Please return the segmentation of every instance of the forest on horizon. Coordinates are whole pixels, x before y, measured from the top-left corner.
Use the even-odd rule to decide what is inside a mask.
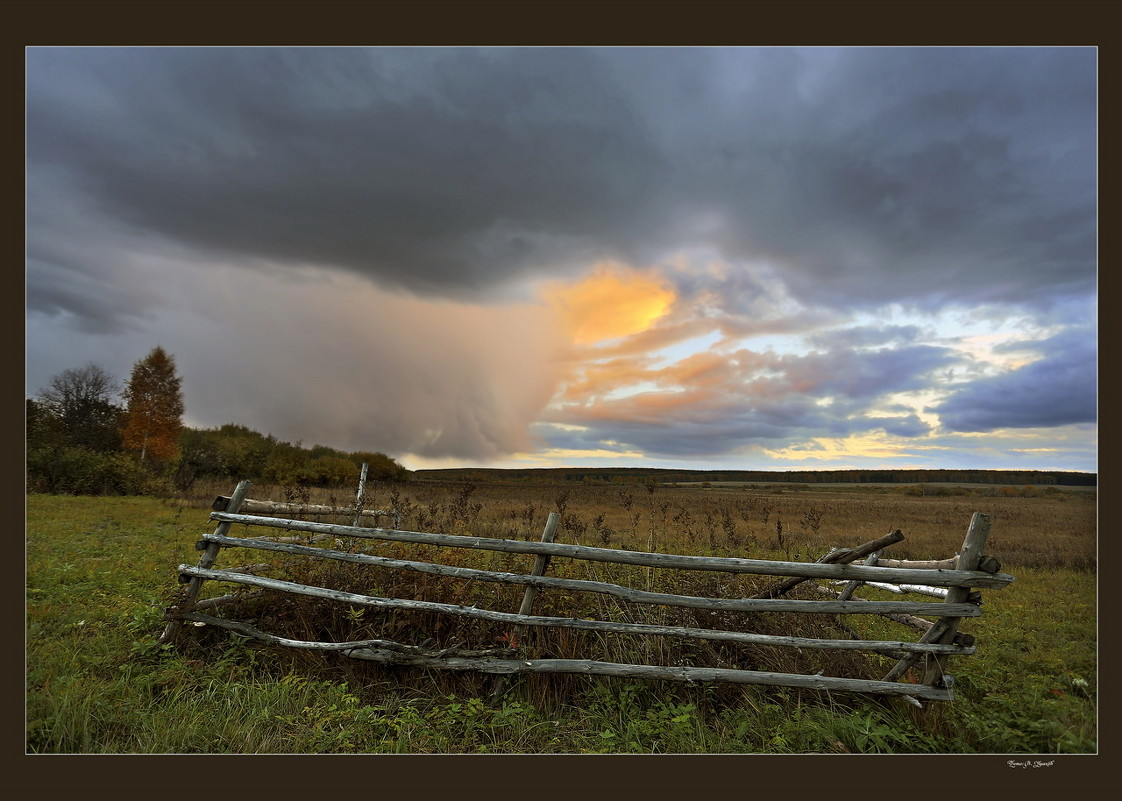
[[[772,471],[762,470],[689,470],[670,468],[620,467],[558,467],[554,468],[448,468],[415,470],[412,475],[417,480],[456,481],[500,481],[521,482],[544,481],[576,481],[588,483],[645,483],[652,480],[660,484],[706,482],[832,484],[895,484],[936,483],[1017,485],[1097,486],[1097,472],[969,469],[864,469]]]

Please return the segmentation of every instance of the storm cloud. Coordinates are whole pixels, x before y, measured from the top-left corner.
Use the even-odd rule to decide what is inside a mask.
[[[30,48],[27,52],[27,391],[32,395],[56,372],[93,360],[118,373],[161,341],[185,371],[189,419],[200,426],[237,421],[287,437],[424,457],[487,461],[543,448],[713,459],[873,431],[905,440],[941,433],[1093,425],[1097,384],[1094,315],[1097,267],[1097,52],[1090,48],[118,48]],[[1035,342],[1032,363],[1003,361],[1000,342],[982,359],[944,328],[970,316],[971,336]]]
[[[830,50],[744,49],[130,49],[30,50],[28,88],[28,154],[33,185],[47,164],[65,175],[99,215],[196,247],[267,261],[337,266],[415,290],[452,292],[489,286],[524,270],[550,270],[608,256],[644,264],[695,242],[735,257],[778,263],[795,293],[821,304],[989,300],[1041,303],[1053,292],[1088,291],[1094,274],[1095,130],[1094,51],[1006,49]]]
[[[954,393],[934,410],[948,429],[961,432],[983,432],[1001,428],[1045,428],[1068,425],[1090,425],[1097,421],[1097,354],[1091,330],[1084,328],[1069,330],[1049,339],[1029,344],[1039,357],[1025,366],[990,377],[976,380]],[[1020,343],[1018,350],[1027,347]]]

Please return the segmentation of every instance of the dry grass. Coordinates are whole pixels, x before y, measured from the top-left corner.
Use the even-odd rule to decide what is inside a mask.
[[[863,697],[751,686],[612,681],[577,675],[526,676],[512,683],[501,703],[484,707],[496,680],[483,674],[384,667],[336,655],[257,646],[213,627],[192,628],[169,650],[154,643],[175,587],[174,565],[198,559],[192,543],[212,527],[204,509],[233,484],[212,485],[175,501],[28,496],[28,748],[45,752],[466,752],[700,752],[1088,753],[1096,751],[1096,509],[1094,491],[1017,488],[878,488],[692,487],[462,484],[417,482],[374,487],[366,507],[399,506],[405,528],[537,541],[551,510],[564,516],[558,541],[670,552],[813,560],[831,547],[856,545],[900,527],[906,537],[886,557],[946,558],[959,546],[973,511],[995,518],[989,549],[1018,580],[1004,591],[986,591],[983,614],[964,625],[980,642],[977,655],[954,660],[956,702],[920,710],[878,705]],[[561,657],[705,665],[879,678],[889,666],[875,655],[729,646],[721,643],[549,629],[526,640],[533,653]],[[221,614],[301,639],[358,639],[376,637],[490,648],[506,631],[459,617],[384,612],[275,594],[245,601]],[[916,633],[878,617],[710,615],[696,610],[629,605],[607,596],[549,590],[539,594],[533,612],[827,637],[845,636],[838,624],[857,625],[872,638],[915,639]],[[270,574],[369,594],[411,597],[514,612],[522,595],[517,586],[455,580],[304,558]],[[548,573],[686,594],[733,597],[751,594],[764,577],[640,568],[555,558]],[[532,560],[520,555],[377,542],[375,553],[525,573]],[[257,485],[250,497],[341,505],[353,503],[354,489],[323,491]],[[270,555],[223,551],[219,567],[273,559]],[[230,585],[208,581],[204,594],[222,594]]]
[[[1097,517],[1095,492],[1077,489],[926,487],[890,487],[807,489],[761,485],[739,488],[715,488],[627,485],[596,486],[411,482],[368,486],[366,508],[397,508],[404,529],[526,540],[539,539],[549,512],[558,511],[563,519],[557,542],[682,553],[705,553],[767,559],[778,554],[797,560],[813,560],[832,547],[850,547],[900,529],[906,537],[886,557],[929,560],[950,557],[958,550],[973,512],[988,513],[994,522],[987,551],[1000,559],[1005,569],[1021,567],[1062,567],[1085,571],[1095,568]],[[343,506],[354,505],[354,490],[297,489],[265,485],[252,487],[251,498]],[[232,491],[233,486],[215,484],[197,489],[186,500],[200,505]]]
[[[537,541],[550,511],[562,516],[557,542],[663,552],[813,561],[833,547],[852,547],[900,528],[906,538],[884,555],[892,558],[941,559],[956,553],[974,511],[993,516],[989,553],[998,556],[1007,572],[1022,568],[1093,569],[1096,523],[1094,495],[1085,491],[999,493],[920,494],[899,488],[821,489],[465,484],[449,482],[415,482],[369,488],[366,508],[396,508],[403,529]],[[638,637],[562,629],[540,629],[523,640],[523,654],[545,658],[591,658],[617,662],[723,667],[793,673],[879,678],[885,671],[883,658],[861,653],[739,646],[669,637]],[[224,613],[240,619],[259,619],[267,632],[303,639],[344,640],[387,638],[415,645],[434,640],[436,647],[496,648],[508,632],[499,624],[440,614],[348,608],[270,592]],[[539,594],[533,613],[547,616],[580,617],[827,638],[847,637],[847,627],[877,632],[867,636],[913,639],[919,634],[909,629],[885,633],[880,618],[782,614],[746,615],[632,604],[605,595],[549,591]],[[280,564],[272,576],[369,595],[423,600],[513,612],[518,609],[523,588],[295,557]],[[715,597],[746,597],[775,579],[767,577],[644,568],[555,558],[548,573],[678,594]],[[533,556],[363,541],[354,545],[385,556],[516,573],[529,572]],[[342,506],[355,503],[351,492],[261,486],[251,489],[252,498]],[[349,680],[369,685],[387,679],[387,668],[320,656],[346,672]],[[445,674],[436,680],[449,691],[484,694],[492,678]],[[423,688],[435,677],[392,670],[393,680]],[[194,497],[200,503],[234,489],[218,486]],[[568,700],[561,683],[551,678],[553,701]],[[350,523],[343,514],[329,522]]]

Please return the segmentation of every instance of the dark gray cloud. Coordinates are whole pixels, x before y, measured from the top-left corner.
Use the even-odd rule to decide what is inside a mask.
[[[608,255],[646,263],[685,247],[705,246],[734,259],[767,260],[799,296],[820,305],[973,303],[981,300],[1037,304],[1093,289],[1095,228],[1095,52],[1091,49],[490,49],[51,48],[28,51],[28,160],[32,187],[48,168],[111,227],[128,225],[189,246],[258,263],[335,265],[392,284],[445,295],[487,289],[513,275],[556,270]],[[53,230],[41,211],[63,187],[32,195],[30,251],[35,256]]]
[[[28,239],[25,289],[28,310],[65,321],[82,334],[111,335],[136,330],[152,320],[165,299],[158,282],[144,277],[160,258],[147,245],[147,236],[87,215],[81,203],[64,191],[59,191],[60,181],[48,170],[28,182]],[[150,260],[140,254],[146,250]]]
[[[792,392],[807,393],[815,397],[838,397],[849,403],[863,403],[890,393],[915,390],[930,386],[930,375],[936,369],[947,366],[957,359],[949,349],[922,345],[862,352],[843,347],[827,352],[815,352],[805,356],[784,356],[777,360],[774,368],[783,371],[782,384]]]
[[[643,414],[644,400],[605,402],[590,410],[590,415],[564,415],[563,421],[588,426],[587,431],[551,430],[546,435],[551,446],[559,448],[590,449],[611,447],[634,450],[655,458],[719,458],[760,448],[780,449],[792,443],[819,437],[842,437],[901,426],[893,419],[851,419],[816,405],[810,398],[785,397],[782,401],[745,402],[735,403],[731,399],[724,405],[690,415],[679,415],[669,424],[669,417],[661,419]]]
[[[413,289],[447,293],[492,284],[520,269],[552,267],[569,259],[611,250],[615,227],[626,226],[634,208],[656,192],[657,159],[629,114],[622,88],[600,78],[595,53],[572,51],[189,49],[32,50],[29,56],[28,153],[33,180],[46,164],[68,176],[105,219],[151,231],[197,248],[258,261],[337,266]]]
[[[889,435],[906,438],[926,436],[931,433],[932,427],[921,419],[915,414],[911,414],[899,417],[868,418],[868,423],[878,425]]]
[[[1054,337],[1030,345],[1041,357],[1023,367],[969,383],[932,410],[938,413],[943,426],[953,432],[983,432],[1003,428],[1040,428],[1093,423],[1097,422],[1097,345],[1093,331],[1084,327],[1065,331]],[[1018,350],[1027,347],[1020,343]]]
[[[27,51],[27,237],[28,387],[33,392],[54,373],[90,360],[124,369],[160,341],[187,372],[188,412],[196,423],[245,422],[282,436],[440,457],[489,459],[533,447],[530,426],[543,418],[589,426],[585,433],[544,429],[553,444],[613,442],[663,455],[702,455],[880,430],[899,437],[926,436],[928,425],[908,410],[883,407],[889,394],[933,387],[959,356],[928,344],[915,324],[851,327],[857,310],[936,314],[951,310],[1063,327],[1083,320],[1096,292],[1096,51],[1091,48],[505,48],[32,48]],[[684,359],[653,376],[672,391],[594,401],[546,414],[567,370],[558,323],[517,293],[549,279],[577,278],[602,259],[655,268],[676,293],[675,320],[607,346],[623,360],[718,329],[728,349],[741,337],[802,334],[817,351],[799,356],[750,355],[725,365]],[[1039,343],[1041,362],[963,386],[936,409],[948,430],[972,431],[1094,421],[1095,364],[1089,332]],[[292,378],[298,361],[309,377]]]

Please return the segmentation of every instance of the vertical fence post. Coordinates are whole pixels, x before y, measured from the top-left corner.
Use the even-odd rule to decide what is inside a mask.
[[[978,569],[991,526],[991,519],[989,515],[976,512],[972,517],[956,567],[959,570],[974,571]],[[923,683],[928,684],[942,684],[946,659],[946,655],[934,655],[928,660]],[[946,603],[965,603],[971,594],[971,587],[950,587],[947,593]],[[937,641],[943,643],[952,643],[961,619],[957,618],[945,618],[945,631]]]
[[[956,570],[977,570],[982,559],[991,524],[990,515],[974,512],[956,564]],[[919,640],[920,643],[953,643],[961,619],[945,617],[937,620]],[[927,662],[923,684],[934,684],[942,681],[946,659],[945,655],[938,655]],[[898,662],[882,680],[895,682],[920,658],[919,652],[914,652]],[[963,603],[971,597],[971,587],[950,587],[945,600],[946,603]]]
[[[560,515],[556,512],[550,512],[540,542],[548,543],[554,541],[557,528],[560,522]],[[531,585],[526,587],[523,598],[518,611],[518,615],[529,615],[535,598],[537,594],[537,588]],[[517,649],[526,635],[527,627],[519,624],[509,635],[509,644],[512,649]],[[536,576],[543,576],[551,557],[546,554],[538,554],[530,574]],[[491,698],[497,699],[505,692],[508,676],[498,675]]]
[[[361,467],[360,475],[357,493],[354,519],[353,526],[358,527],[360,526],[365,497],[365,492],[368,470],[368,463],[363,463]]]
[[[863,582],[856,580],[848,583],[838,597],[838,600],[845,601],[849,599],[857,589],[861,586]],[[879,558],[880,552],[879,550],[869,555],[865,560],[863,564],[871,566],[875,565]]]
[[[556,530],[560,521],[560,515],[556,512],[549,512],[546,525],[541,538],[541,542],[546,543],[553,542],[556,534]],[[537,594],[537,587],[527,585],[518,613],[520,615],[529,615],[534,600]],[[551,557],[546,554],[538,554],[530,575],[537,576],[543,576]],[[526,626],[518,626],[515,630],[516,641],[521,640],[525,632]]]
[[[190,579],[184,600],[177,607],[188,609],[195,603],[205,579],[196,576]],[[225,511],[232,513],[236,513],[244,500],[251,483],[247,479],[238,484],[227,505]],[[208,542],[198,563],[199,568],[210,568],[214,563],[222,547],[217,543]],[[157,642],[163,643],[172,642],[178,635],[182,627],[182,619],[173,619],[167,626]],[[224,521],[219,523],[215,530],[214,535],[225,536],[233,524]]]

